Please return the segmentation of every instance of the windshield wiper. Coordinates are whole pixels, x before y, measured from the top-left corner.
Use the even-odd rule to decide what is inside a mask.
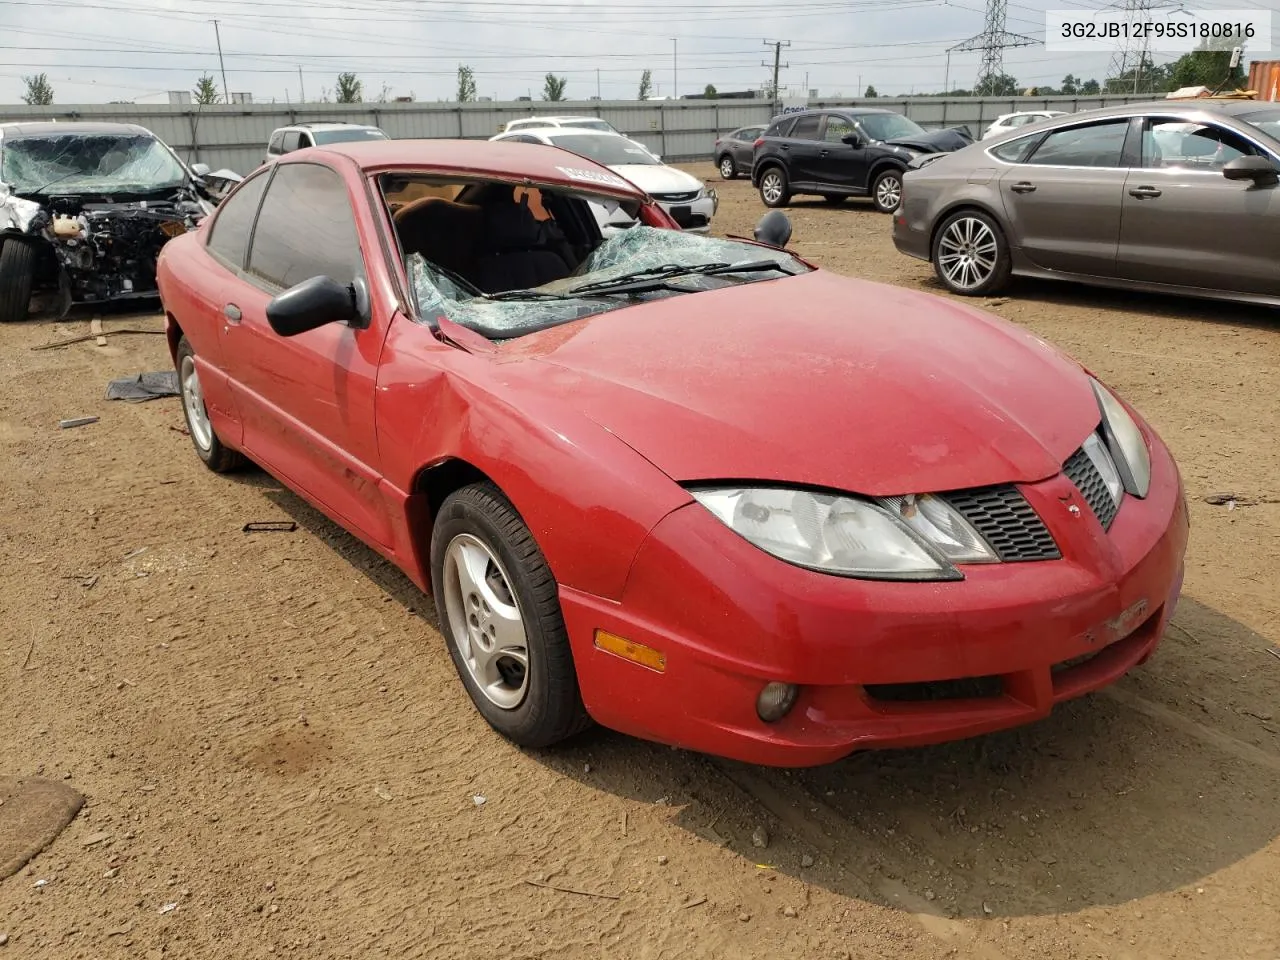
[[[641,292],[662,287],[669,280],[684,276],[714,276],[730,274],[775,271],[791,276],[796,274],[775,260],[768,259],[735,263],[721,262],[693,265],[683,265],[671,264],[639,270],[606,280],[595,281],[573,288],[568,292],[571,297],[588,292]]]
[[[50,187],[75,176],[83,175],[83,171],[72,171],[64,175],[54,179],[35,189],[30,191],[23,191],[33,195],[40,195]]]

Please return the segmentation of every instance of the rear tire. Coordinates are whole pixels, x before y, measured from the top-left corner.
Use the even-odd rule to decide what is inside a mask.
[[[432,587],[441,630],[458,673],[477,710],[495,730],[518,745],[534,748],[547,747],[584,729],[592,724],[581,701],[573,656],[558,599],[558,586],[528,526],[498,489],[486,482],[463,487],[446,498],[436,516],[430,547]]]
[[[732,156],[728,154],[724,154],[717,160],[717,165],[720,175],[723,180],[732,180],[738,178],[738,172],[736,163]]]
[[[233,472],[243,467],[245,460],[244,455],[225,446],[218,437],[208,416],[195,364],[195,352],[185,335],[180,338],[176,356],[179,384],[188,431],[197,454],[209,469],[217,473]]]
[[[951,292],[966,296],[983,296],[995,293],[1006,286],[1013,269],[1008,244],[998,223],[986,213],[971,209],[958,211],[945,219],[935,234],[930,257],[938,280]]]
[[[882,172],[876,177],[871,189],[871,195],[876,209],[882,213],[891,214],[897,210],[901,202],[902,190],[902,171],[895,169],[890,169]]]
[[[37,250],[32,244],[21,240],[10,239],[0,242],[0,322],[17,322],[27,319],[34,281]]]
[[[791,197],[787,175],[780,166],[770,166],[762,172],[759,178],[759,193],[764,204],[768,207],[775,208],[784,207],[789,204]]]

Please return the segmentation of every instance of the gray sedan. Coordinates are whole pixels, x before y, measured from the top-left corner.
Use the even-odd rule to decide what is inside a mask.
[[[932,262],[940,282],[959,295],[988,295],[1002,288],[1012,274],[1277,305],[1280,298],[1280,104],[1234,100],[1194,100],[1133,104],[1066,116],[952,153],[919,158],[904,177],[904,198],[894,217],[894,241],[900,252]]]

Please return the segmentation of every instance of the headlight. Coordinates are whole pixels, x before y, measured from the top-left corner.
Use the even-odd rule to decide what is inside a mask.
[[[1129,493],[1139,498],[1146,497],[1150,484],[1150,455],[1145,438],[1134,420],[1122,403],[1100,382],[1093,380],[1092,384],[1102,415],[1102,431],[1124,488]]]
[[[962,578],[952,562],[990,562],[996,559],[989,546],[945,501],[935,497],[903,497],[874,502],[834,494],[775,488],[712,488],[692,491],[694,497],[730,528],[761,549],[787,562],[822,572],[866,579],[947,580]]]

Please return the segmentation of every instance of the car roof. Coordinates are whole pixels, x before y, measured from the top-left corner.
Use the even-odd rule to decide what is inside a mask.
[[[359,123],[336,121],[308,121],[287,125],[277,129],[306,129],[349,128],[378,129],[372,125]]]
[[[0,136],[12,138],[73,134],[89,135],[126,134],[156,136],[153,132],[137,124],[83,121],[79,122],[20,121],[0,124]]]
[[[1131,103],[1110,107],[1098,108],[1067,115],[1085,117],[1125,116],[1138,115],[1156,111],[1178,111],[1192,113],[1207,111],[1222,113],[1231,116],[1239,116],[1265,109],[1271,104],[1266,101],[1234,99],[1191,98],[1187,99],[1164,99]]]
[[[590,115],[549,115],[545,116],[535,115],[519,118],[509,121],[509,123],[535,121],[557,122],[570,121],[578,121],[582,120],[608,122],[602,118]]]
[[[642,191],[599,163],[550,145],[502,141],[442,139],[401,139],[348,142],[321,146],[285,155],[275,162],[305,162],[307,157],[325,154],[341,155],[353,161],[366,173],[406,170],[509,179],[518,178],[637,198],[644,196]]]

